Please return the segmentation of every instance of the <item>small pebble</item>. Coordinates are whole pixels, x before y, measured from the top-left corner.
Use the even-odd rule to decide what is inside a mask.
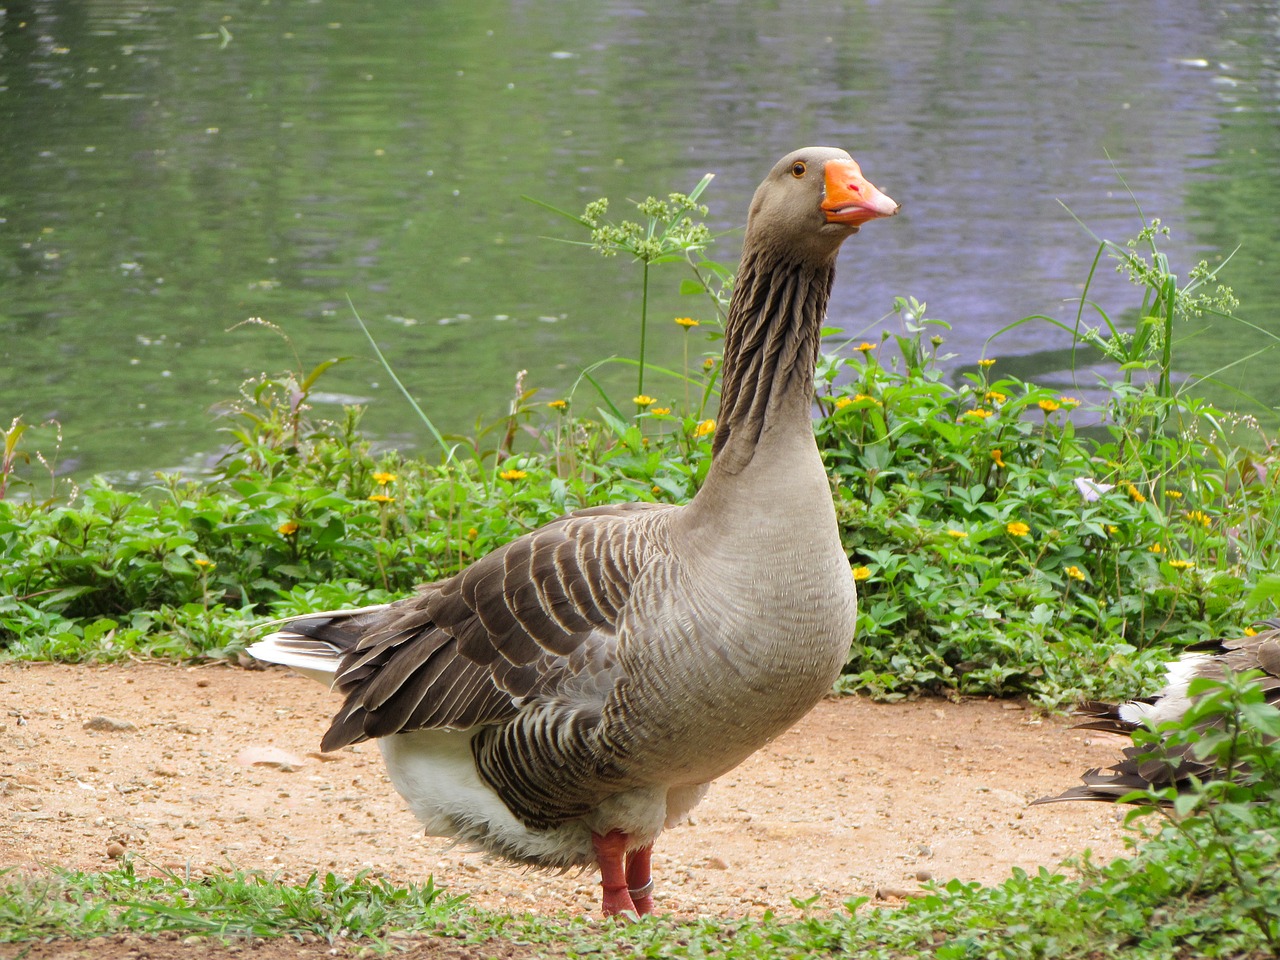
[[[709,869],[718,870],[728,870],[728,863],[720,857],[712,856],[707,858],[705,866]]]
[[[107,844],[106,851],[107,856],[112,859],[120,859],[124,854],[126,850],[125,846],[118,841],[112,841]]]
[[[918,870],[915,875],[916,880],[920,882],[926,882],[933,879],[933,875],[931,871],[927,870]]]
[[[134,731],[138,728],[131,722],[103,716],[96,716],[84,722],[83,729],[104,732],[127,732]]]

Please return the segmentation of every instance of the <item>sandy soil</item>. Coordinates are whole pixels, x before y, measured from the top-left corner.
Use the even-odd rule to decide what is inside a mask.
[[[104,667],[0,665],[0,866],[38,872],[49,864],[103,870],[124,852],[158,867],[199,872],[230,866],[277,871],[284,880],[301,880],[314,871],[373,871],[399,881],[434,881],[478,904],[505,911],[595,911],[599,890],[595,877],[530,874],[423,837],[385,777],[377,747],[367,743],[327,756],[314,752],[338,700],[321,686],[279,669],[252,671],[222,666],[188,667],[140,664]],[[657,911],[681,917],[792,912],[791,898],[821,897],[820,907],[835,909],[852,896],[902,897],[928,879],[1000,882],[1014,866],[1035,870],[1090,848],[1101,861],[1124,852],[1117,809],[1099,804],[1027,805],[1030,800],[1074,783],[1080,770],[1113,761],[1120,743],[1006,701],[925,700],[891,705],[850,698],[823,702],[802,723],[715,784],[690,825],[668,832],[654,850]],[[103,942],[93,956],[113,955]],[[30,960],[61,954],[33,952]]]

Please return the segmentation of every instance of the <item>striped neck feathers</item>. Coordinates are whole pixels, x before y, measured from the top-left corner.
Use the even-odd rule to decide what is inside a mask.
[[[788,258],[766,248],[744,252],[726,323],[720,410],[712,452],[721,468],[737,474],[750,463],[764,430],[798,409],[807,423],[813,395],[814,374],[821,329],[834,277],[834,257],[816,263],[812,258]]]

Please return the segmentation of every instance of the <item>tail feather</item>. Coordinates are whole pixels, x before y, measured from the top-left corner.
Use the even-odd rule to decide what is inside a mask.
[[[281,631],[269,635],[247,647],[247,652],[258,660],[287,666],[300,674],[332,687],[342,656],[342,651],[330,643],[316,640],[287,631]]]
[[[345,655],[354,648],[362,633],[360,622],[361,615],[383,610],[386,604],[360,608],[324,612],[276,621],[272,624],[281,628],[247,647],[247,652],[258,660],[287,666],[301,674],[332,688],[340,665]]]
[[[1132,768],[1126,768],[1126,764],[1119,764],[1104,772],[1101,768],[1091,768],[1081,775],[1082,784],[1068,789],[1060,794],[1042,797],[1032,802],[1032,805],[1066,801],[1094,801],[1115,802],[1127,794],[1137,790],[1145,790],[1151,785]]]

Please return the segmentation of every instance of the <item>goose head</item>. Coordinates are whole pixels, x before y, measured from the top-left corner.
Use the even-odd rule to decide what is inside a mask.
[[[829,147],[807,147],[793,152],[780,159],[755,192],[750,209],[744,247],[767,246],[804,252],[818,260],[833,258],[842,242],[869,221],[895,215],[901,206],[865,179],[859,166],[845,150]]]

